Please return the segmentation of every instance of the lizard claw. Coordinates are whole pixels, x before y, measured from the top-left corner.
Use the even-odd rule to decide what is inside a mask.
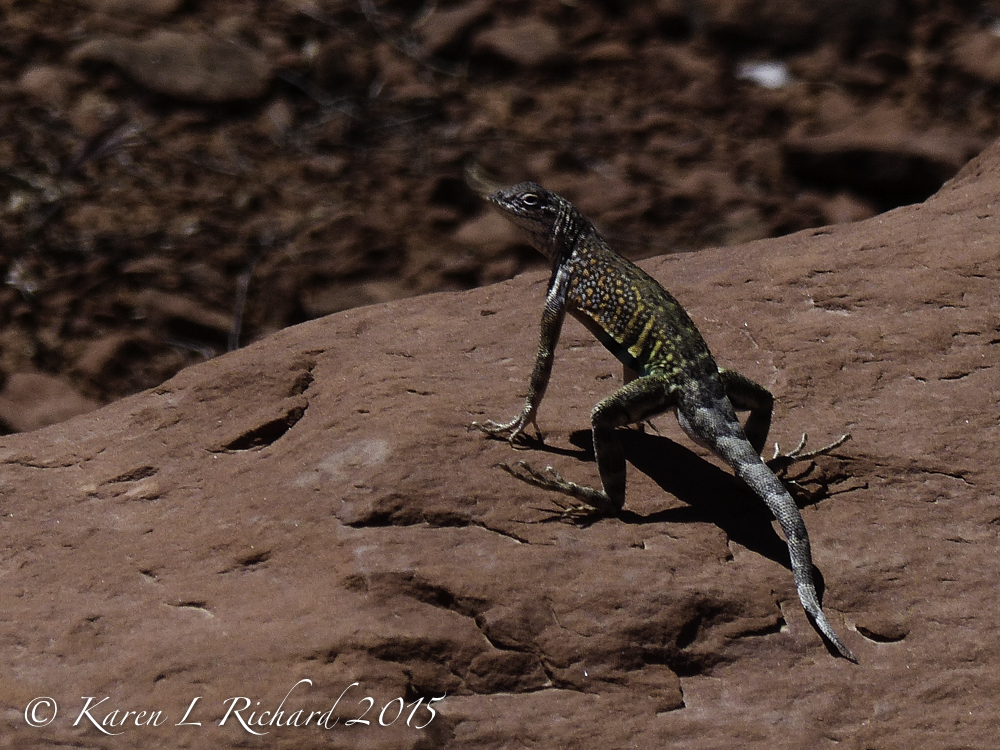
[[[551,501],[553,508],[541,509],[551,514],[554,519],[575,522],[583,522],[599,518],[601,514],[598,510],[584,503],[576,503],[554,499]]]
[[[782,454],[779,445],[775,442],[775,449],[773,457],[765,463],[774,472],[784,472],[791,464],[803,461],[807,461],[819,456],[824,455],[839,447],[851,439],[850,433],[846,433],[836,440],[825,446],[811,451],[803,452],[808,439],[808,434],[804,432],[798,445],[790,452]]]
[[[576,521],[589,519],[594,520],[608,514],[604,506],[611,504],[603,492],[565,480],[551,465],[540,472],[525,461],[521,460],[512,465],[500,463],[495,465],[512,476],[528,484],[544,489],[555,491],[575,499],[580,502],[552,501],[558,510],[548,511],[562,519],[572,519]]]
[[[506,438],[509,444],[516,449],[523,449],[519,446],[526,441],[531,443],[532,439],[525,433],[525,428],[529,425],[533,426],[536,434],[533,440],[539,444],[544,444],[544,435],[538,426],[534,417],[526,419],[520,415],[509,423],[499,423],[492,420],[487,420],[483,422],[473,421],[468,428],[478,430],[494,438]]]
[[[567,484],[551,466],[546,467],[545,471],[541,472],[535,469],[524,460],[519,460],[513,466],[499,462],[496,466],[512,476],[532,485],[550,489],[555,489],[562,485]]]

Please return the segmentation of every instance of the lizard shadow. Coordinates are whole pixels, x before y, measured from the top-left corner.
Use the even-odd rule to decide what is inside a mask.
[[[773,525],[774,518],[762,501],[738,478],[704,459],[689,449],[668,438],[635,430],[619,430],[618,434],[628,462],[652,479],[662,489],[685,503],[685,507],[667,509],[643,515],[627,510],[620,511],[616,516],[621,522],[633,524],[706,522],[717,526],[732,540],[746,548],[791,570],[791,564],[787,544],[778,534]],[[591,431],[581,430],[571,434],[570,442],[581,450],[552,449],[548,446],[531,446],[586,460],[594,460]],[[821,572],[814,566],[813,572],[820,598],[825,588]],[[818,501],[795,498],[799,507]]]
[[[620,522],[633,524],[706,522],[713,524],[726,533],[729,539],[791,571],[791,563],[787,545],[774,528],[774,518],[761,499],[737,477],[705,460],[689,449],[663,436],[651,435],[639,430],[619,430],[618,435],[628,462],[648,476],[664,490],[685,503],[685,507],[667,509],[643,515],[624,509],[615,516]],[[594,461],[592,434],[589,430],[580,430],[570,434],[570,441],[578,450],[556,448],[537,441],[530,448],[574,457],[586,461]],[[822,602],[825,584],[821,571],[814,565],[812,570],[818,597]],[[817,502],[818,498],[804,499],[793,495],[799,508]],[[837,655],[836,649],[823,636],[823,643],[832,655]],[[814,629],[822,636],[822,632],[812,618],[806,615]]]

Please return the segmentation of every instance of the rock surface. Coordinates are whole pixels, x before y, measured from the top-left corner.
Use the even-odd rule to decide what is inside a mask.
[[[861,660],[857,666],[830,655],[797,604],[782,542],[761,506],[726,472],[694,452],[670,418],[657,420],[663,435],[625,432],[631,462],[628,506],[639,517],[580,528],[550,520],[551,497],[506,477],[492,465],[525,457],[577,479],[595,479],[595,468],[577,444],[592,404],[619,384],[617,364],[578,324],[568,322],[540,420],[552,448],[519,452],[465,428],[474,419],[509,416],[519,407],[534,352],[545,277],[535,273],[490,287],[359,308],[291,328],[238,352],[188,369],[161,386],[60,425],[0,440],[3,553],[0,570],[1,745],[222,747],[498,748],[503,747],[993,748],[1000,719],[1000,650],[994,606],[998,577],[998,326],[1000,146],[993,145],[927,202],[857,223],[645,263],[685,304],[721,360],[770,386],[781,399],[772,436],[788,448],[806,428],[817,443],[850,429],[855,439],[818,466],[828,491],[804,509],[831,618]],[[267,725],[281,705],[281,722],[316,720],[336,703],[341,722],[331,729]],[[423,705],[385,728],[402,704],[444,695],[433,721]],[[158,711],[159,726],[118,725],[125,711]],[[59,702],[51,724],[34,730],[25,720],[50,716],[41,695]],[[259,712],[254,736],[225,711]],[[123,736],[105,736],[81,714],[90,696],[93,719]]]
[[[526,20],[510,25],[496,27],[485,30],[476,37],[475,47],[480,50],[492,52],[516,64],[526,66],[535,66],[552,61],[560,52],[559,32],[557,28],[544,22]]]
[[[873,202],[886,202],[886,206],[911,203],[930,192],[958,170],[975,148],[974,144],[951,129],[943,128],[933,133],[920,133],[907,126],[902,111],[889,107],[874,107],[863,115],[852,118],[849,124],[822,134],[792,134],[785,140],[784,149],[789,168],[797,173],[811,175],[812,179],[834,186],[850,183],[857,194],[869,196]]]
[[[0,422],[8,431],[19,432],[36,430],[97,409],[101,404],[78,393],[71,384],[60,378],[42,373],[15,373],[9,377],[0,392]]]
[[[108,14],[119,14],[127,18],[134,16],[166,16],[176,11],[181,4],[182,0],[86,0],[86,4],[101,12]]]
[[[160,31],[141,41],[119,38],[107,38],[88,41],[76,49],[70,57],[75,61],[98,60],[112,63],[120,67],[141,84],[158,93],[205,102],[227,102],[258,97],[266,90],[273,72],[265,57],[250,48],[231,41],[200,34],[188,34],[170,31]]]

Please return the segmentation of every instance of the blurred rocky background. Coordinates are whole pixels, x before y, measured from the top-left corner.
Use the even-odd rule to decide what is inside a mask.
[[[351,307],[438,290],[461,289],[502,280],[542,262],[499,217],[489,214],[462,183],[462,167],[473,157],[511,181],[532,177],[575,200],[620,251],[633,258],[779,235],[808,227],[855,220],[927,197],[996,135],[1000,121],[1000,3],[921,0],[674,0],[623,2],[483,0],[417,3],[370,0],[0,0],[0,353],[0,434],[33,429],[159,383],[180,369],[290,325]]]

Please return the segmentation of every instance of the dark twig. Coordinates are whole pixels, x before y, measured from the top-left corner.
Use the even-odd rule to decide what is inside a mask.
[[[77,170],[85,164],[91,161],[95,161],[118,151],[139,144],[142,140],[140,135],[144,127],[139,123],[129,121],[125,114],[121,113],[110,121],[107,126],[85,143],[63,171],[63,174],[69,174]]]
[[[233,319],[228,340],[228,351],[233,351],[239,348],[245,310],[248,294],[249,285],[256,266],[267,251],[274,245],[276,237],[272,228],[259,238],[257,247],[248,260],[247,264],[237,279],[236,297],[234,305]]]

